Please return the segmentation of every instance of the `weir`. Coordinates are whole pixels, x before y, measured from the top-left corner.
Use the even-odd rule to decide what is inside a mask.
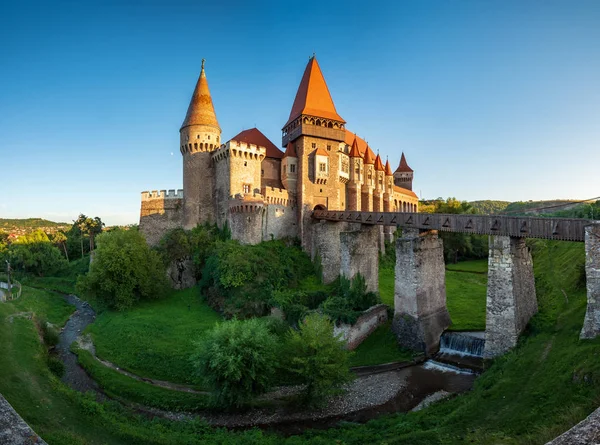
[[[455,332],[445,332],[442,336],[440,342],[440,353],[463,355],[478,357],[483,357],[485,342],[483,335],[474,335],[469,333]]]

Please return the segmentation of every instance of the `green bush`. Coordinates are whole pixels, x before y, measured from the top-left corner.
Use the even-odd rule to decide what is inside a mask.
[[[77,285],[78,292],[97,299],[112,309],[122,310],[130,307],[140,300],[156,299],[164,296],[168,287],[165,271],[158,253],[150,249],[142,235],[136,230],[116,230],[103,233],[97,237],[97,247],[94,260],[91,264],[88,274],[79,278]]]
[[[351,324],[355,322],[362,312],[372,306],[380,303],[381,301],[378,295],[372,292],[368,292],[366,282],[362,275],[358,274],[351,280],[341,275],[333,284],[331,296],[322,303],[320,308],[323,313],[331,317],[332,320]]]
[[[58,330],[48,323],[47,318],[43,317],[37,317],[37,324],[41,333],[44,344],[49,348],[56,346],[59,342],[59,334]]]
[[[64,375],[65,369],[64,363],[63,363],[61,359],[54,355],[48,355],[47,360],[47,365],[51,372],[60,378]]]
[[[287,357],[282,366],[301,383],[305,385],[302,395],[303,403],[313,405],[321,403],[330,395],[340,390],[344,384],[349,382],[352,378],[349,368],[349,354],[343,341],[333,336],[333,325],[327,317],[316,313],[308,315],[300,325],[299,330],[290,332],[287,337],[286,348]]]
[[[254,246],[242,245],[236,241],[227,241],[218,243],[213,254],[208,258],[202,272],[200,287],[212,307],[223,312],[226,317],[246,318],[265,315],[269,312],[275,292],[290,288],[297,288],[304,277],[314,275],[314,267],[306,254],[283,240],[264,242]]]
[[[277,367],[277,348],[278,342],[276,336],[271,333],[267,324],[259,319],[241,320],[234,319],[218,325],[204,337],[192,359],[196,366],[198,375],[212,392],[214,405],[225,409],[239,408],[249,405],[255,397],[263,393],[272,385]]]

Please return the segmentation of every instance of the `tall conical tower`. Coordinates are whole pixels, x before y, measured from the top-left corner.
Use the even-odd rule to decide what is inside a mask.
[[[211,155],[220,145],[221,130],[214,109],[204,67],[205,60],[202,59],[201,72],[191,99],[186,116],[180,130],[180,146],[183,157],[184,215],[184,228],[190,229],[203,222],[215,222],[215,208],[214,197],[215,177],[214,170],[211,160]]]
[[[348,157],[340,151],[345,145],[345,121],[337,112],[319,64],[314,55],[309,60],[299,85],[288,120],[282,129],[282,146],[286,147],[292,142],[298,158],[296,193],[298,208],[299,233],[303,247],[308,250],[310,245],[310,229],[312,222],[310,216],[314,208],[326,208],[332,210],[340,210],[345,208],[345,185],[339,182],[342,161],[341,156]],[[347,176],[349,172],[342,172],[342,176]]]

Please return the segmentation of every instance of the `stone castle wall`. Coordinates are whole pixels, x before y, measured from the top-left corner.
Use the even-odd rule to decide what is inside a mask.
[[[388,319],[387,305],[379,304],[364,311],[354,324],[339,324],[334,327],[334,336],[340,336],[346,343],[347,349],[354,350],[378,327],[386,323]]]
[[[144,234],[149,245],[157,245],[166,232],[183,226],[183,190],[160,190],[162,191],[142,192],[141,199],[141,207],[139,227],[140,232]]]

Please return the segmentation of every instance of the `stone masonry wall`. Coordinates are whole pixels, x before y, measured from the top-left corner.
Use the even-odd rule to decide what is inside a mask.
[[[335,280],[340,274],[341,258],[340,232],[348,230],[348,225],[344,222],[323,221],[313,222],[312,234],[311,258],[314,262],[319,255],[322,268],[322,278],[324,283],[329,283]]]
[[[537,311],[537,303],[531,255],[524,239],[505,236],[490,236],[489,247],[487,299],[486,304],[486,336],[484,357],[489,358],[505,353],[517,344],[518,337],[526,326],[529,320]]]
[[[210,152],[203,152],[189,153],[187,152],[183,154],[183,178],[184,200],[184,212],[183,225],[185,229],[192,229],[199,223],[207,222],[212,223],[216,222],[213,191],[214,193],[214,181],[215,175]]]
[[[238,194],[235,199],[230,200],[229,219],[229,226],[231,230],[232,239],[238,240],[243,244],[259,244],[262,240],[262,228],[264,208],[264,202],[261,195],[253,197],[249,195],[243,197]]]
[[[352,350],[356,349],[374,330],[381,325],[386,323],[388,319],[387,306],[382,304],[371,307],[362,313],[362,314],[353,325],[345,324],[339,324],[334,327],[334,336],[340,336],[347,343],[347,349]]]
[[[5,445],[29,445],[33,444],[42,445],[48,444],[36,434],[19,415],[2,395],[0,395],[0,444]]]
[[[405,347],[431,354],[437,352],[441,335],[451,322],[446,306],[445,277],[445,266],[443,256],[443,244],[436,231],[428,231],[420,234],[418,230],[404,229],[403,236],[396,241],[395,294],[395,314],[392,328],[398,339],[399,343]]]
[[[583,327],[579,338],[586,339],[596,338],[600,333],[600,222],[596,222],[598,223],[585,227],[585,265],[587,293],[587,308]]]
[[[265,206],[265,210],[263,214],[262,230],[263,232],[262,239],[266,241],[273,239],[278,239],[286,237],[297,237],[296,208],[278,204],[270,204]]]
[[[368,291],[379,293],[379,279],[378,275],[379,267],[379,239],[380,231],[378,225],[361,225],[359,230],[344,232],[340,232],[340,246],[341,250],[340,267],[340,274],[350,279],[359,273],[364,277]]]
[[[152,246],[157,245],[166,232],[175,228],[181,227],[183,223],[183,198],[179,196],[183,193],[170,190],[167,194],[165,191],[155,192],[142,192],[142,196],[139,228],[140,232],[146,237],[146,241]]]

